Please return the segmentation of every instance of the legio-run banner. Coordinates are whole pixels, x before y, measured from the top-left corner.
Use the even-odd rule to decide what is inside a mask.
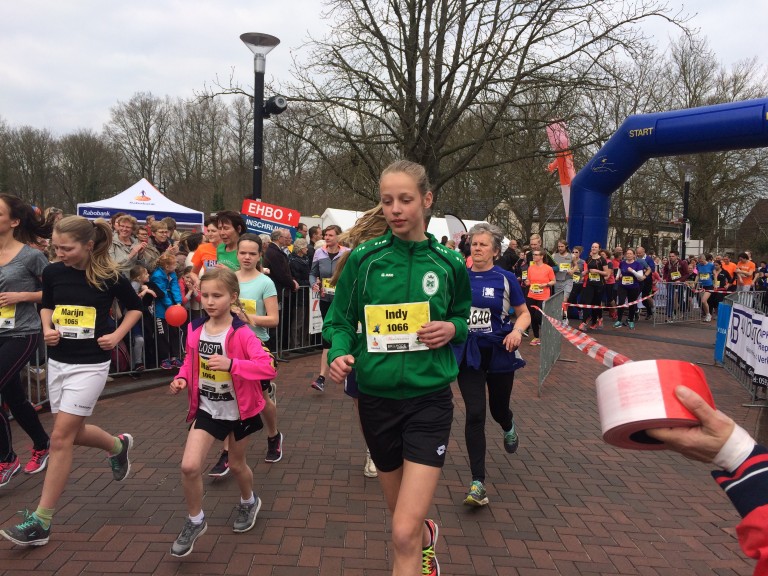
[[[738,304],[734,304],[729,325],[724,356],[737,363],[738,367],[751,379],[753,385],[768,387],[768,318],[764,315]]]

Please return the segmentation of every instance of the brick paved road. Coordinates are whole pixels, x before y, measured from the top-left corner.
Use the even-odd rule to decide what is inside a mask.
[[[266,440],[259,435],[252,450],[256,487],[265,502],[254,530],[237,536],[230,529],[237,492],[232,479],[207,484],[205,504],[210,529],[186,560],[169,557],[168,549],[183,523],[184,508],[178,467],[185,436],[185,399],[166,395],[164,387],[101,400],[92,421],[114,432],[130,431],[137,438],[132,475],[124,484],[113,483],[105,459],[95,450],[76,449],[73,475],[59,506],[50,544],[28,551],[0,541],[0,572],[10,575],[141,574],[246,574],[284,576],[389,575],[388,520],[376,481],[362,476],[363,448],[351,401],[331,385],[323,395],[308,388],[319,358],[315,355],[280,366],[279,407],[286,457],[272,466],[262,461]],[[440,525],[439,557],[444,575],[719,575],[751,575],[751,563],[742,558],[733,530],[739,517],[709,476],[707,467],[668,453],[620,451],[601,442],[592,382],[602,367],[564,343],[562,356],[577,363],[558,362],[537,398],[538,349],[524,347],[529,366],[518,374],[512,401],[522,440],[516,456],[504,453],[500,434],[489,421],[488,489],[491,505],[478,511],[460,505],[470,477],[463,437],[464,411],[458,392],[456,418],[443,479],[437,492],[433,515]],[[640,325],[636,335],[664,336],[667,342],[625,337],[607,328],[598,340],[636,360],[661,357],[711,362],[711,348],[715,328]],[[718,404],[749,429],[756,423],[755,410],[741,407],[748,395],[720,369],[704,367]],[[43,478],[18,476],[0,492],[0,523],[14,522],[14,511],[37,504]],[[15,428],[17,450],[28,450],[30,441]],[[51,415],[45,414],[43,422],[50,429]]]

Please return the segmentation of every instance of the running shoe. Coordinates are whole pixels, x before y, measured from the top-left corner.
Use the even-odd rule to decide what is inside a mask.
[[[541,342],[540,338],[533,338],[529,344],[531,346],[540,346],[541,344]]]
[[[478,481],[473,481],[470,486],[469,490],[464,500],[464,504],[475,507],[479,507],[487,505],[489,501],[487,495],[487,494],[482,482]]]
[[[49,448],[39,450],[33,449],[31,458],[25,466],[24,473],[29,474],[35,474],[42,471],[46,468],[47,462],[49,455]]]
[[[582,322],[578,327],[578,331],[579,330],[583,332],[587,332],[588,330],[588,325],[586,322]]]
[[[635,322],[628,322],[628,324],[627,324],[630,330],[634,330],[635,328]]]
[[[712,318],[711,314],[707,314],[704,318],[704,322],[711,322]]]
[[[222,451],[218,461],[211,469],[208,474],[211,477],[216,478],[220,478],[225,476],[229,473],[228,458],[228,451]]]
[[[233,525],[233,531],[237,533],[242,533],[251,530],[255,524],[257,515],[261,507],[262,502],[258,496],[253,504],[248,504],[240,503],[237,507],[237,516]]]
[[[126,479],[130,471],[130,461],[128,455],[133,446],[133,437],[128,433],[118,435],[118,437],[122,443],[122,450],[116,455],[108,457],[113,474],[113,479],[118,482],[120,482]]]
[[[321,376],[318,376],[317,379],[312,382],[310,386],[316,390],[323,393],[324,389],[325,377]]]
[[[275,463],[281,460],[283,455],[282,451],[283,435],[279,431],[275,438],[267,438],[268,442],[268,447],[265,462],[270,463]]]
[[[505,450],[509,453],[514,453],[517,451],[519,443],[519,437],[517,433],[515,424],[513,419],[511,430],[504,432],[504,444]]]
[[[271,382],[269,387],[267,390],[267,394],[270,399],[275,405],[276,406],[277,405],[276,394],[276,390],[277,386],[275,382]]]
[[[183,365],[183,360],[175,357],[171,359],[172,366],[176,368],[181,368]]]
[[[623,324],[622,322],[617,320],[614,324],[613,327],[616,329],[620,328]]]
[[[15,456],[11,462],[0,462],[0,488],[8,484],[14,475],[15,476],[20,470],[20,462],[18,456]]]
[[[133,371],[137,373],[141,373],[145,371],[145,365],[141,363],[137,364],[136,365]]]
[[[366,458],[363,473],[365,477],[370,478],[376,478],[378,475],[378,473],[375,465],[371,458],[369,450],[366,450]]]
[[[438,528],[434,521],[428,518],[425,522],[430,534],[430,544],[422,550],[422,576],[440,576],[440,568],[435,553],[436,542],[438,537]]]
[[[30,513],[27,511],[21,513],[25,518],[23,522],[15,526],[0,530],[0,535],[17,545],[24,546],[41,546],[47,544],[49,540],[50,528],[44,528],[41,522],[34,513]]]
[[[601,317],[599,320],[598,318],[597,324],[592,328],[598,329],[602,329],[603,327],[603,320]]]
[[[161,361],[160,367],[165,370],[171,370],[175,367],[174,366],[172,359],[168,358]]]
[[[175,557],[184,557],[188,555],[192,552],[194,544],[198,538],[206,532],[208,523],[204,520],[201,524],[195,524],[188,518],[187,518],[180,534],[171,546],[170,554]]]

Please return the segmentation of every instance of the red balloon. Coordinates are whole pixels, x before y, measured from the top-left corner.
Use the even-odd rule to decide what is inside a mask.
[[[187,322],[188,318],[187,310],[183,306],[176,304],[167,308],[165,314],[165,318],[168,324],[175,327],[179,327],[183,325]]]

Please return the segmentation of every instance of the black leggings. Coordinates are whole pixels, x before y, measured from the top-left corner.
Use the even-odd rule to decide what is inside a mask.
[[[624,287],[623,285],[619,285],[618,290],[618,303],[624,303],[625,298],[629,302],[633,302],[638,299],[640,292],[640,287]],[[637,304],[635,304],[628,307],[628,322],[635,322],[637,319]],[[625,308],[618,308],[618,321],[621,321]]]
[[[20,371],[37,349],[40,333],[34,335],[14,337],[8,336],[0,336],[0,396],[20,426],[30,437],[33,441],[35,449],[40,450],[47,448],[49,443],[49,437],[40,422],[38,414],[27,398],[26,392],[19,375]],[[9,419],[4,409],[0,408],[0,462],[9,462],[15,459],[16,455],[12,447],[12,437]]]
[[[602,308],[603,284],[588,283],[582,290],[581,295],[581,303],[596,306],[596,308],[589,309],[585,309],[584,320],[586,323],[588,315],[587,311],[591,317],[591,326],[595,326],[602,317]]]
[[[495,373],[488,373],[487,368],[491,350],[481,349],[482,359],[480,371],[467,366],[466,361],[462,362],[458,376],[458,384],[466,409],[465,437],[471,469],[472,480],[485,481],[485,467],[486,445],[485,429],[486,415],[486,385],[488,390],[488,403],[492,417],[501,427],[505,433],[512,428],[513,414],[510,408],[510,402],[515,372]]]
[[[539,338],[540,332],[540,328],[542,321],[542,316],[541,311],[533,308],[533,306],[537,306],[539,309],[543,305],[544,301],[540,300],[536,300],[529,297],[526,299],[528,308],[531,318],[531,327],[535,338]]]

